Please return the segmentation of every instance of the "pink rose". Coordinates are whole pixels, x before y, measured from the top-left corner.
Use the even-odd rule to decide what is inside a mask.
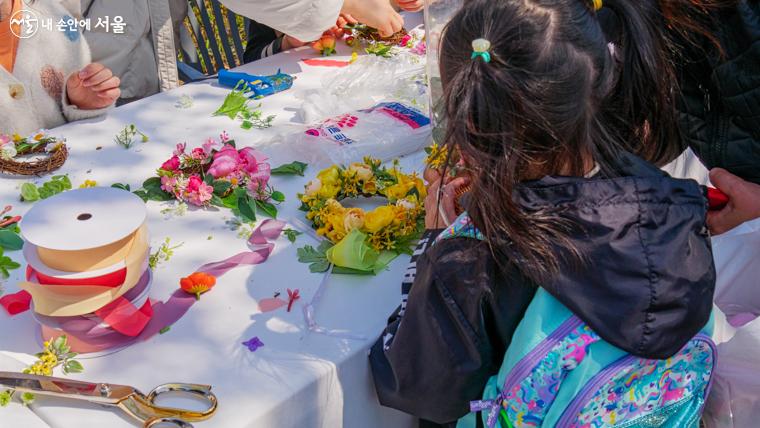
[[[168,193],[175,194],[175,189],[177,184],[177,180],[175,177],[169,176],[162,176],[161,179],[161,189],[166,192]]]
[[[249,190],[256,192],[266,186],[271,176],[271,167],[267,161],[268,157],[261,152],[251,147],[247,147],[240,150],[239,154],[240,158],[241,169],[247,174],[250,180],[249,185]]]
[[[186,197],[188,202],[194,205],[201,206],[205,205],[208,201],[212,199],[213,191],[213,187],[207,184],[197,175],[192,175],[189,179],[186,189],[187,190]]]
[[[232,145],[226,145],[214,155],[214,159],[212,164],[208,171],[214,178],[226,177],[239,169],[239,156],[237,151]]]
[[[191,157],[196,160],[203,160],[207,157],[206,153],[203,148],[194,148],[191,153]]]
[[[167,171],[175,171],[179,169],[180,165],[180,161],[178,156],[174,154],[170,159],[166,161],[162,164],[161,169]]]

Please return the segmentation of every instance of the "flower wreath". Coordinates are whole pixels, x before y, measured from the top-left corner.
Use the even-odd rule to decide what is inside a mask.
[[[28,137],[23,137],[17,134],[11,136],[0,133],[0,172],[16,175],[40,175],[57,170],[64,164],[68,156],[68,150],[64,139],[50,136],[45,130],[41,130]],[[19,161],[18,156],[39,155],[43,157],[27,161]]]
[[[417,239],[424,228],[424,201],[426,190],[424,183],[416,174],[405,174],[400,171],[396,162],[391,169],[381,166],[381,161],[366,157],[363,163],[354,163],[347,168],[335,165],[320,172],[317,177],[306,185],[304,193],[298,195],[302,205],[300,209],[307,212],[306,216],[319,235],[326,237],[336,245],[355,229],[365,234],[367,244],[377,251],[389,250],[400,253],[409,251],[413,241]],[[389,203],[368,212],[360,208],[346,208],[339,201],[348,198],[381,196],[388,199]]]

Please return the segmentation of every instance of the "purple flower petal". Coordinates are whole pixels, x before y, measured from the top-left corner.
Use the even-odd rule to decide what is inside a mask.
[[[261,347],[265,345],[264,344],[258,337],[254,337],[247,341],[248,342],[243,342],[242,344],[247,347],[250,352],[254,352]]]

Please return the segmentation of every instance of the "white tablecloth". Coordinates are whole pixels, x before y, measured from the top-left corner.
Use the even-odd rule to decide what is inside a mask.
[[[86,371],[71,378],[131,385],[146,392],[162,382],[185,382],[211,384],[220,402],[218,413],[208,421],[195,424],[199,427],[411,427],[413,418],[378,405],[367,361],[367,351],[400,301],[400,282],[408,257],[399,257],[388,270],[374,277],[333,276],[316,311],[317,322],[328,328],[345,330],[368,337],[363,341],[340,339],[306,332],[300,306],[311,299],[323,275],[309,273],[308,266],[297,262],[296,248],[316,242],[304,234],[293,244],[281,237],[270,259],[265,264],[232,270],[167,333],[108,356],[81,359]],[[227,117],[211,117],[229,91],[212,81],[184,86],[113,110],[105,118],[71,124],[52,130],[55,135],[67,137],[71,156],[58,174],[67,173],[76,188],[88,178],[106,186],[118,181],[137,187],[170,155],[176,142],[187,142],[191,148],[226,129],[241,147],[265,141],[284,125],[297,122],[298,92],[319,87],[323,76],[337,69],[302,65],[299,59],[315,56],[308,47],[243,66],[240,71],[270,75],[279,69],[298,76],[292,90],[261,100],[265,114],[276,114],[273,129],[245,131]],[[183,243],[171,260],[155,270],[151,298],[166,299],[178,286],[179,278],[193,272],[200,264],[225,258],[246,249],[246,242],[224,224],[229,211],[192,210],[177,218],[160,212],[172,204],[148,202],[148,224],[154,248],[169,236],[173,243]],[[118,413],[82,404],[40,398],[32,408],[36,416],[17,405],[0,410],[0,427],[26,427],[44,420],[54,428],[129,427],[135,424]],[[2,311],[0,319],[0,370],[18,371],[39,349],[36,324],[29,312],[11,318]],[[272,184],[289,198],[280,208],[279,219],[304,218],[295,196],[317,171],[309,168],[304,178],[273,178]],[[258,313],[256,300],[286,293],[286,288],[300,288],[302,298],[291,312]],[[32,204],[18,202],[20,184],[29,180],[2,178],[0,182],[0,203],[14,205],[14,214],[23,214]],[[132,122],[151,139],[126,150],[113,141],[118,131]],[[257,335],[266,345],[252,354],[241,343]],[[184,111],[173,106],[183,93],[194,97],[193,107]],[[417,154],[401,160],[404,168],[421,168],[423,155]],[[23,267],[5,282],[6,292],[15,292]],[[20,251],[7,254],[23,263]],[[339,52],[348,54],[347,48],[340,43]]]

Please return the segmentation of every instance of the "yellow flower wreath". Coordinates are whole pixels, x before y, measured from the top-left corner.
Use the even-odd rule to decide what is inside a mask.
[[[305,187],[304,193],[298,195],[302,203],[301,209],[307,212],[306,218],[311,221],[318,234],[337,244],[355,229],[367,235],[367,243],[376,250],[407,251],[413,241],[418,238],[424,227],[424,199],[426,195],[426,190],[423,180],[415,174],[405,174],[400,171],[396,161],[391,168],[382,167],[380,160],[365,157],[364,162],[351,164],[348,168],[335,165],[320,172],[315,179],[309,182]],[[376,208],[368,212],[360,208],[346,208],[339,201],[360,196],[365,197],[381,196],[388,199],[388,204]]]

